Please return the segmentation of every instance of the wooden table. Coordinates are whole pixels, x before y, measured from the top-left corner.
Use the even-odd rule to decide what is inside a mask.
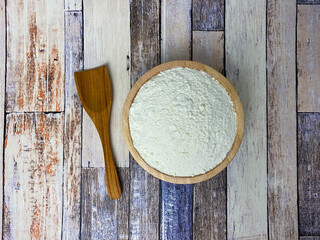
[[[289,239],[320,240],[320,4],[320,0],[261,0],[257,1],[219,0],[117,0],[59,0],[55,1],[35,0],[0,0],[0,171],[3,175],[0,179],[0,206],[0,223],[3,239],[175,239]],[[245,134],[240,151],[228,168],[209,181],[193,185],[178,185],[162,182],[148,174],[130,157],[121,133],[121,112],[125,97],[133,83],[146,71],[160,63],[178,59],[193,60],[210,65],[225,74],[238,91],[244,107],[246,121]],[[106,192],[102,147],[92,123],[80,105],[72,72],[106,64],[110,68],[114,94],[114,105],[111,122],[113,148],[123,187],[123,194],[120,200],[114,201],[109,199]]]

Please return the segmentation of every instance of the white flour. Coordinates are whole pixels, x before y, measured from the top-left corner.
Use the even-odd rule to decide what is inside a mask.
[[[236,133],[236,113],[230,97],[227,92],[220,83],[205,72],[192,69],[179,67],[164,71],[152,78],[141,87],[132,104],[129,113],[129,124],[133,144],[141,156],[151,167],[155,168],[164,173],[174,176],[192,176],[201,174],[210,170],[218,164],[225,158],[233,143]]]

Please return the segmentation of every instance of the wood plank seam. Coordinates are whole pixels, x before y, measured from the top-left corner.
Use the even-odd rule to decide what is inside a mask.
[[[297,182],[296,180],[297,188],[297,211],[298,217],[297,221],[298,225],[298,235],[300,240],[300,227],[299,229],[300,223],[300,217],[299,198],[299,171],[298,165],[299,155],[298,157],[299,149],[298,141],[299,135],[298,136],[299,131],[298,124],[299,117],[298,115],[299,109],[298,94],[299,96],[298,88],[299,84],[298,79],[298,53],[298,49],[297,45],[298,39],[298,12],[299,0],[297,0],[296,3],[296,18],[295,23],[296,27],[295,32],[296,43],[295,48],[295,76],[296,86],[295,90],[296,92],[295,96],[296,104],[296,140],[295,138],[296,144],[296,151],[297,175]],[[268,229],[269,231],[269,226]]]
[[[81,169],[80,174],[80,218],[79,229],[80,227],[79,240],[83,239],[82,238],[82,231],[83,225],[82,221],[84,220],[82,220],[83,214],[82,216],[83,212],[82,207],[83,201],[82,197],[83,187],[83,174],[82,169],[83,169],[81,165],[80,171]],[[81,135],[82,133],[82,123],[81,125]],[[82,156],[82,146],[81,148],[81,158]],[[83,119],[82,117],[81,115],[81,119]],[[81,143],[82,145],[82,142]]]
[[[265,75],[266,83],[266,90],[265,88],[266,94],[265,92],[266,96],[265,102],[266,106],[266,116],[268,116],[269,105],[268,104],[268,69],[267,65],[268,55],[268,43],[267,39],[266,40],[265,43],[265,54],[266,72],[265,70],[266,77]],[[266,155],[266,173],[268,177],[269,172],[268,161],[269,157],[268,144],[269,129],[268,122],[266,119],[266,145],[267,143],[266,150],[267,148]],[[270,232],[269,228],[270,224],[269,219],[269,201],[267,201],[267,210],[266,208],[267,217],[266,221],[267,223],[267,227],[266,231],[267,237],[268,240],[270,239]],[[268,21],[267,23],[268,17],[268,0],[266,0],[266,9],[265,13],[266,19],[266,26],[265,31],[266,38],[269,36],[268,35]],[[267,181],[266,185],[267,189],[267,195],[268,197],[269,185],[269,181],[267,176]]]
[[[77,13],[81,12],[81,13],[84,11],[80,10],[64,10],[65,14],[66,12],[69,13]]]
[[[193,60],[193,53],[194,49],[193,42],[194,36],[193,38],[194,32],[193,20],[194,14],[194,10],[193,8],[194,0],[191,0],[190,18],[190,59],[184,59],[187,60]],[[192,212],[193,214],[193,210],[192,208]],[[194,193],[194,188],[193,191]],[[192,206],[193,208],[193,203]],[[194,204],[194,201],[193,202]]]
[[[160,179],[159,182],[159,192],[158,211],[159,212],[158,217],[158,240],[160,240],[162,235],[164,234],[161,234],[161,229],[162,221],[161,223],[162,215],[161,217],[162,201],[162,185]],[[160,31],[160,35],[161,37],[161,33]],[[160,12],[161,14],[161,11]]]
[[[129,152],[129,158],[128,175],[128,203],[127,210],[128,208],[127,216],[128,214],[127,221],[127,236],[129,240],[130,238],[130,220],[131,202],[131,171],[130,164],[131,166],[130,159],[131,155]],[[123,182],[124,182],[120,177],[120,182],[122,190],[123,188]],[[131,51],[131,47],[130,45],[130,49]],[[131,0],[130,3],[131,5]],[[130,75],[131,77],[131,74]]]
[[[0,201],[0,238],[2,238],[3,228],[3,214],[4,192],[4,178],[5,174],[4,167],[4,162],[5,158],[4,157],[5,153],[4,149],[5,145],[6,118],[5,103],[6,91],[5,93],[6,86],[6,82],[7,60],[7,26],[6,22],[7,16],[6,4],[6,0],[0,0],[0,30],[1,28],[0,37],[0,47],[1,45],[0,54],[0,81],[1,85],[0,94],[0,146],[0,179],[0,191],[2,194]]]
[[[6,112],[6,115],[13,113],[18,114],[43,114],[41,113],[46,114],[53,113],[55,114],[64,113],[64,111],[12,111],[14,112],[9,111],[11,112]]]
[[[82,165],[83,161],[82,157],[83,155],[83,124],[83,107],[81,106],[82,111],[81,112],[81,130],[80,128],[81,136],[81,158],[80,177],[80,225],[79,223],[80,231],[80,240],[82,239],[82,222],[83,212],[82,207],[83,201],[82,197],[83,187],[83,167]],[[82,61],[82,68],[84,68],[84,15],[82,10],[82,12],[82,51],[83,58]]]

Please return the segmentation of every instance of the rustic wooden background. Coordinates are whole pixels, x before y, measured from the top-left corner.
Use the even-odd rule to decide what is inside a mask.
[[[320,240],[320,4],[320,0],[261,0],[257,1],[219,0],[59,0],[55,1],[37,0],[0,0],[0,173],[0,206],[0,223],[3,239],[183,239],[286,239]],[[246,121],[245,135],[240,151],[228,168],[209,181],[193,185],[177,185],[159,181],[142,170],[130,156],[122,138],[120,117],[123,103],[130,86],[145,72],[160,63],[178,59],[199,61],[214,67],[226,75],[238,91],[243,104]],[[114,201],[109,199],[106,192],[102,148],[93,125],[79,103],[72,72],[99,66],[107,63],[110,70],[114,89],[114,105],[111,122],[113,147],[123,186],[123,194],[120,200]]]

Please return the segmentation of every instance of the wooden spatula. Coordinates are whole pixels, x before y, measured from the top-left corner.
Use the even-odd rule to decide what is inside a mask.
[[[74,73],[77,89],[82,105],[92,120],[99,134],[102,143],[104,154],[106,177],[107,186],[109,197],[113,199],[118,199],[121,195],[121,188],[112,154],[110,142],[110,132],[109,128],[110,120],[110,114],[112,102],[112,89],[107,66],[103,66],[97,68]]]

